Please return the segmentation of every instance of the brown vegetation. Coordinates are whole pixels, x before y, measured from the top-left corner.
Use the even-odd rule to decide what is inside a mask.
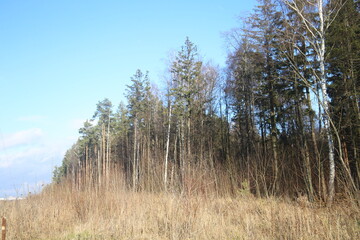
[[[0,201],[1,214],[6,216],[8,220],[7,240],[24,239],[169,239],[359,239],[360,233],[360,210],[348,203],[337,204],[329,208],[319,207],[299,197],[297,201],[281,200],[274,198],[254,198],[246,188],[231,196],[218,196],[213,192],[205,192],[195,191],[181,194],[173,193],[154,193],[129,191],[117,184],[104,190],[88,190],[80,191],[70,188],[71,184],[51,185],[40,194],[31,196],[23,200],[7,201]]]
[[[235,30],[228,35],[235,42],[233,51],[229,54],[225,71],[206,63],[198,54],[196,45],[187,38],[181,49],[171,62],[164,91],[159,93],[151,87],[148,74],[137,70],[126,90],[127,105],[120,103],[116,113],[110,100],[99,101],[93,116],[79,131],[80,137],[65,155],[61,166],[54,170],[53,184],[40,194],[18,201],[0,202],[1,213],[8,218],[8,239],[360,239],[360,204],[359,200],[360,178],[360,130],[357,80],[359,76],[357,58],[359,54],[358,26],[345,23],[348,18],[358,22],[360,14],[354,1],[339,1],[340,5],[333,6],[331,1],[300,1],[284,1],[262,0],[247,20],[245,29]],[[353,35],[346,46],[347,52],[339,45],[348,34],[340,34],[337,29],[344,29]],[[323,26],[326,22],[333,24],[326,33]],[[332,20],[324,22],[323,16]]]

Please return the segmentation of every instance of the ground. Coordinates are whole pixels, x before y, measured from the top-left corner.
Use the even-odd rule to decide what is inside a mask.
[[[360,239],[360,209],[352,203],[336,203],[331,208],[322,206],[316,203],[310,203],[303,200],[298,201],[274,198],[256,198],[247,192],[242,192],[235,196],[216,196],[216,194],[197,194],[159,193],[134,192],[118,189],[78,191],[66,186],[58,186],[49,188],[40,194],[31,196],[23,200],[0,201],[0,214],[7,217],[7,239],[11,240],[20,239],[50,239],[54,240],[87,239],[313,239]]]

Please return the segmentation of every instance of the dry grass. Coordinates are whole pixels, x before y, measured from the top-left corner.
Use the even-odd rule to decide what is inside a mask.
[[[296,202],[287,202],[276,199],[257,199],[246,193],[242,193],[237,197],[221,197],[201,195],[193,196],[183,196],[175,194],[151,193],[135,193],[119,189],[100,192],[81,192],[73,191],[69,188],[57,186],[48,189],[39,195],[35,195],[23,200],[0,202],[0,215],[6,216],[8,221],[7,240],[22,239],[62,239],[66,240],[75,239],[360,239],[360,214],[358,208],[338,204],[331,208],[318,208]]]

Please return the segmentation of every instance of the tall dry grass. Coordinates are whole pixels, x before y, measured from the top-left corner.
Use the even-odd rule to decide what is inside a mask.
[[[93,190],[79,191],[72,189],[70,184],[49,187],[39,194],[31,196],[23,200],[0,202],[0,214],[7,217],[8,225],[7,240],[22,239],[62,239],[66,240],[75,239],[360,239],[360,214],[359,209],[350,205],[339,204],[329,208],[322,208],[309,205],[306,200],[292,201],[286,201],[272,198],[268,199],[255,198],[246,191],[239,192],[238,196],[230,197],[220,197],[209,194],[194,194],[194,192],[185,194],[134,192],[128,191],[123,188],[112,187],[102,191]]]

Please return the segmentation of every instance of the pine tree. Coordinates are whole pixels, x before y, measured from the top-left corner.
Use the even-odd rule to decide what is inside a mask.
[[[185,175],[189,169],[190,161],[192,157],[191,138],[193,126],[192,125],[192,118],[196,112],[195,105],[195,97],[199,90],[198,88],[198,84],[202,62],[198,61],[197,47],[186,37],[185,45],[181,47],[181,51],[179,51],[177,56],[171,67],[172,80],[170,93],[174,98],[174,107],[173,112],[177,119],[177,124],[176,122],[179,145],[179,157],[178,163],[180,167],[180,173],[183,184],[186,176]]]
[[[132,162],[132,185],[134,190],[138,190],[139,184],[140,179],[142,171],[141,167],[141,143],[144,125],[144,120],[148,112],[149,106],[148,101],[148,97],[150,89],[149,82],[148,73],[143,74],[141,70],[137,70],[133,77],[131,77],[132,85],[126,86],[128,87],[126,96],[128,100],[128,111],[130,120],[132,124],[133,145]]]
[[[279,28],[281,28],[281,14],[277,9],[275,2],[271,0],[260,0],[254,14],[250,17],[249,22],[251,29],[247,34],[249,36],[254,40],[258,48],[258,52],[262,54],[263,58],[263,70],[259,86],[261,89],[261,94],[264,98],[259,103],[261,117],[265,121],[267,115],[269,116],[270,136],[273,164],[273,180],[271,189],[274,194],[279,191],[279,180],[280,176],[279,169],[278,129],[277,127],[279,110],[278,97],[278,79],[280,78],[281,64],[279,56],[279,46],[281,43],[278,37]]]
[[[351,174],[353,180],[359,189],[360,183],[360,115],[359,106],[360,76],[360,63],[359,59],[360,53],[360,13],[356,6],[356,2],[352,0],[345,1],[339,0],[342,7],[337,16],[329,28],[328,32],[327,51],[329,52],[328,65],[329,76],[328,78],[330,102],[332,109],[331,115],[335,125],[336,125],[342,142],[341,146],[337,146],[337,152],[342,152],[344,161]]]

